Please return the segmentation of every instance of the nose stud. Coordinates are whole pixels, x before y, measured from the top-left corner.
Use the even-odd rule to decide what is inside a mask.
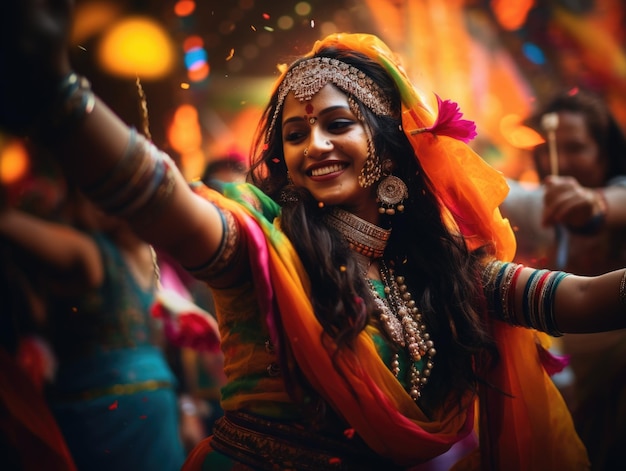
[[[306,147],[303,152],[303,154],[306,158],[308,156],[309,152],[309,147]],[[331,142],[329,140],[325,140],[327,141],[324,141],[324,145],[328,147],[329,146],[331,146]]]

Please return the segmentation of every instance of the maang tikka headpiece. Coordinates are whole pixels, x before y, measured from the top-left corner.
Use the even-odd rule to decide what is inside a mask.
[[[296,98],[301,101],[308,101],[328,83],[332,83],[345,92],[355,97],[377,115],[392,115],[391,102],[380,87],[370,78],[366,74],[354,67],[337,59],[326,57],[313,57],[300,62],[287,72],[279,87],[277,102],[267,133],[268,140],[276,125],[276,121],[287,95],[293,91]]]

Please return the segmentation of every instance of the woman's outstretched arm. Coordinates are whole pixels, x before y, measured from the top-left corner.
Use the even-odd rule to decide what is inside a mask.
[[[565,333],[592,333],[626,328],[626,270],[622,269],[595,276],[579,276],[559,271],[526,267],[520,264],[493,261],[487,264],[482,276],[490,312],[497,318],[511,324],[534,328],[556,336]]]
[[[93,96],[86,82],[73,75],[68,52],[68,38],[73,12],[73,2],[69,0],[9,0],[4,3],[0,23],[0,62],[2,66],[0,77],[0,127],[12,132],[29,135],[35,142],[51,151],[62,166],[67,176],[98,204],[108,212],[128,220],[135,231],[148,242],[168,252],[185,266],[199,266],[211,259],[220,244],[224,230],[221,218],[216,208],[194,195],[174,164],[140,139],[135,139],[130,129],[103,103]]]

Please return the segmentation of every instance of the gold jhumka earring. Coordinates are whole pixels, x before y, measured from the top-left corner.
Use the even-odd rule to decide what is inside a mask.
[[[403,202],[408,196],[408,189],[405,183],[399,178],[391,174],[392,166],[392,160],[386,159],[381,166],[384,177],[377,186],[377,199],[380,204],[379,213],[384,214],[393,215],[397,212],[404,212],[404,207]]]

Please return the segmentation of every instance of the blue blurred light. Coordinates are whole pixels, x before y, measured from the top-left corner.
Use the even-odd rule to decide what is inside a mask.
[[[545,56],[539,47],[531,43],[523,43],[522,50],[525,56],[532,62],[539,65],[545,64],[546,60]]]
[[[184,59],[187,69],[192,69],[197,68],[199,64],[205,63],[207,60],[207,53],[203,48],[197,47],[196,48],[192,48],[188,50],[185,54],[185,58]]]

